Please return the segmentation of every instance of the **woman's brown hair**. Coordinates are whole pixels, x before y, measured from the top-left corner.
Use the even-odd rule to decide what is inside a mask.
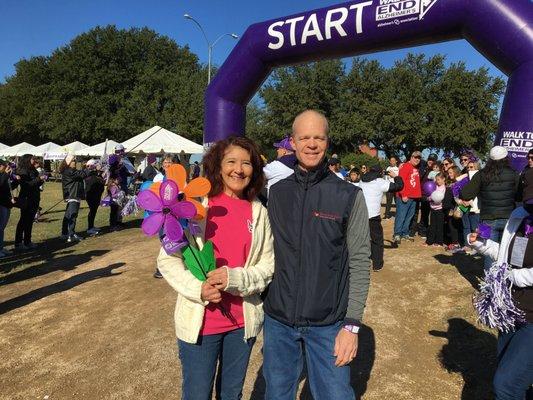
[[[202,161],[206,178],[211,182],[211,190],[208,196],[213,197],[223,192],[224,186],[221,174],[221,169],[222,161],[227,150],[231,146],[237,146],[242,148],[250,154],[250,160],[252,165],[253,171],[249,185],[243,191],[244,198],[249,201],[252,201],[264,187],[265,180],[263,170],[263,164],[258,147],[252,140],[242,137],[231,137],[217,142],[209,148]]]

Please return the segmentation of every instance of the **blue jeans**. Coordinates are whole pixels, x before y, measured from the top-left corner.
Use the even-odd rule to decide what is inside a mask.
[[[299,379],[303,366],[304,348],[309,383],[313,399],[342,400],[355,400],[354,390],[350,385],[350,366],[335,367],[334,347],[335,339],[342,326],[342,321],[332,325],[317,327],[294,327],[283,324],[265,314],[263,355],[264,357],[263,372],[266,384],[265,400],[294,400],[297,392]]]
[[[396,205],[397,209],[394,226],[394,236],[409,236],[410,224],[413,217],[415,213],[416,207],[416,201],[412,199],[408,199],[407,202],[403,202],[398,196],[396,199]]]
[[[10,209],[6,207],[2,206],[0,206],[0,252],[3,248],[4,244],[4,231],[7,225],[10,215]]]
[[[242,390],[251,352],[255,338],[244,341],[244,328],[219,334],[200,336],[197,343],[193,344],[178,340],[179,356],[182,366],[182,400],[211,400],[214,380],[217,367],[217,361],[219,361],[216,387],[216,398],[222,400],[237,400],[242,398]]]
[[[523,400],[528,389],[533,383],[533,323],[528,323],[514,332],[508,333],[500,333],[498,340],[498,364],[493,383],[495,396],[495,400]]]
[[[496,242],[500,243],[502,238],[503,232],[506,224],[508,220],[506,219],[496,219],[492,220],[484,220],[480,222],[490,226],[491,230],[490,239]],[[486,270],[490,269],[491,266],[494,261],[490,257],[486,256],[484,258],[484,269]]]
[[[475,232],[479,224],[480,218],[479,213],[474,213],[468,212],[463,214],[462,218],[463,228],[463,233],[464,243],[468,245],[468,235]]]

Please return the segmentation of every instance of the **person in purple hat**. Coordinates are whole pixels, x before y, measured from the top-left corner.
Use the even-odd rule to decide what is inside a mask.
[[[266,186],[267,190],[277,182],[293,174],[294,172],[294,166],[296,162],[296,157],[294,154],[294,150],[290,142],[289,137],[285,137],[282,141],[273,144],[277,151],[277,159],[267,164],[264,168],[264,173],[267,181]]]

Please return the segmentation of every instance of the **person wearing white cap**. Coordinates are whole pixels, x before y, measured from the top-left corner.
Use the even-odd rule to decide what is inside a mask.
[[[76,221],[82,198],[85,199],[84,179],[91,173],[87,170],[76,170],[76,160],[74,155],[69,154],[61,164],[59,170],[62,175],[62,179],[63,197],[67,204],[62,224],[62,238],[66,238],[68,242],[79,241],[83,239],[75,233]]]
[[[501,146],[495,146],[490,151],[488,160],[486,166],[473,176],[471,180],[462,190],[460,196],[461,200],[470,201],[477,197],[480,211],[480,218],[482,223],[491,227],[491,240],[500,242],[505,226],[510,215],[515,208],[517,196],[519,180],[519,175],[511,167],[509,162],[507,149]],[[485,257],[484,264],[485,269],[490,268],[492,261],[489,257]]]

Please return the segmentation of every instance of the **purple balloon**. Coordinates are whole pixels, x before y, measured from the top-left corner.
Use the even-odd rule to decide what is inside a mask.
[[[481,238],[486,240],[490,239],[491,235],[491,230],[492,230],[491,226],[483,223],[480,223],[478,226],[478,234]]]
[[[435,182],[432,180],[426,180],[428,181],[424,182],[422,189],[425,196],[428,197],[435,191],[437,187]]]

